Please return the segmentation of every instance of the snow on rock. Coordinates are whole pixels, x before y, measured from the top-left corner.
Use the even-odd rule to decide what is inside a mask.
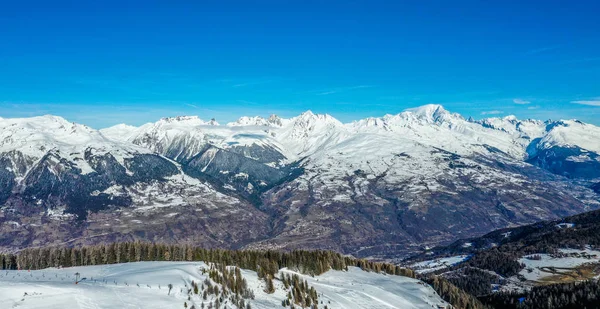
[[[227,125],[232,127],[237,126],[254,126],[281,127],[290,120],[283,119],[276,115],[272,115],[268,118],[264,118],[259,116],[252,117],[244,116],[238,119],[237,121],[228,123]]]
[[[129,158],[138,153],[151,153],[148,149],[110,139],[98,131],[83,125],[70,122],[61,117],[48,115],[39,117],[0,119],[0,153],[11,153],[18,152],[28,158],[37,161],[50,152],[75,164],[85,174],[93,171],[89,164],[83,159],[86,151],[94,155],[99,155],[109,153],[115,157],[119,163],[124,164],[124,158]]]

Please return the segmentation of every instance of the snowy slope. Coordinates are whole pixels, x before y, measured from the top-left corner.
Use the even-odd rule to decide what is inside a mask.
[[[585,150],[600,153],[600,144],[599,140],[600,134],[600,128],[593,125],[587,124],[574,120],[562,120],[552,125],[550,131],[541,140],[538,144],[540,148],[548,149],[556,146],[569,147],[579,147]]]
[[[396,115],[387,115],[381,118],[372,118],[355,122],[350,125],[354,132],[370,132],[374,133],[391,132],[391,136],[400,137],[408,139],[434,147],[438,147],[448,151],[463,155],[479,152],[487,152],[480,147],[484,144],[495,147],[515,158],[522,159],[526,157],[525,149],[529,141],[523,141],[523,132],[515,130],[509,131],[488,126],[466,120],[459,114],[450,113],[441,106],[432,104],[408,110]],[[482,123],[497,122],[507,123],[513,118],[508,117],[503,119],[485,119]],[[540,135],[541,132],[534,132]]]
[[[198,283],[202,282],[208,277],[202,274],[201,268],[209,268],[206,264],[199,262],[141,262],[135,263],[39,270],[35,271],[6,271],[0,274],[0,297],[7,308],[167,308],[182,308],[186,301],[189,309],[193,304],[199,309],[204,302],[206,308],[214,296],[210,296],[205,300],[195,294],[189,301],[187,292],[192,280]],[[350,268],[348,272],[338,271],[331,271],[319,276],[300,276],[318,291],[320,301],[329,308],[399,308],[406,309],[429,308],[445,303],[430,287],[417,280],[404,277],[365,272],[357,268]],[[248,301],[254,309],[279,308],[286,294],[281,283],[276,280],[276,292],[268,295],[264,291],[264,281],[259,280],[255,272],[244,270],[242,274],[255,294],[255,299]],[[74,285],[74,273],[80,273],[81,277],[86,279]],[[173,288],[170,294],[167,287],[171,283]],[[228,303],[224,308],[237,308]],[[284,269],[280,273],[292,273]]]

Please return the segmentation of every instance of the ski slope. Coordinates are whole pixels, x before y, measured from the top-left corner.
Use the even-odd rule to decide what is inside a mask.
[[[200,262],[139,262],[135,263],[77,267],[59,269],[53,268],[34,271],[1,271],[0,276],[0,308],[178,308],[184,308],[184,301],[189,307],[201,308],[203,301],[206,309],[215,295],[209,295],[207,300],[203,300],[201,295],[193,295],[188,301],[187,289],[191,287],[191,280],[202,283],[208,276],[202,274],[202,268],[208,269],[208,264]],[[427,285],[417,280],[405,277],[365,272],[358,268],[352,267],[347,271],[330,271],[322,275],[313,277],[301,275],[302,279],[315,288],[319,294],[320,308],[363,308],[401,308],[406,309],[431,308],[446,303]],[[264,292],[264,281],[259,280],[255,272],[243,269],[242,274],[248,283],[248,287],[254,291],[255,299],[248,301],[253,309],[279,308],[286,294],[281,282],[275,281],[276,291],[272,295]],[[80,273],[82,280],[75,285],[75,273]],[[220,308],[237,308],[230,303],[226,303]],[[280,273],[294,273],[284,268]],[[170,293],[168,287],[169,283],[174,286]]]

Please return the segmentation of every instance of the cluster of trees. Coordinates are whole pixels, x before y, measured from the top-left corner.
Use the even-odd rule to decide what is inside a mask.
[[[542,259],[541,255],[539,254],[533,254],[535,255],[530,255],[525,257],[526,259],[533,260],[538,260],[538,261]]]
[[[588,280],[590,281],[568,283],[534,287],[534,288],[525,294],[504,292],[500,293],[495,293],[483,298],[484,302],[495,308],[517,309],[592,309],[600,307],[600,283],[596,280]]]
[[[518,251],[502,250],[506,248],[493,248],[493,249],[477,253],[471,257],[468,261],[461,265],[461,267],[467,266],[468,267],[472,267],[489,270],[503,276],[508,277],[518,274],[521,270],[525,268],[524,264],[518,262],[518,259],[523,255]]]
[[[229,268],[224,266],[212,264],[208,272],[209,278],[206,278],[200,285],[194,281],[191,282],[191,287],[187,290],[188,296],[188,301],[192,302],[195,301],[194,296],[201,297],[200,309],[208,308],[211,309],[227,308],[227,303],[235,304],[237,308],[247,309],[251,309],[251,305],[245,301],[248,299],[254,299],[254,295],[251,289],[248,288],[246,281],[241,275],[241,271],[238,267]],[[221,288],[217,285],[213,284],[213,282],[220,284]],[[187,301],[183,306],[187,309]],[[196,309],[194,304],[190,308]],[[212,296],[210,300],[208,296]],[[203,272],[205,275],[205,268]]]
[[[18,269],[17,268],[17,259],[16,255],[12,254],[0,254],[0,266],[2,270]]]
[[[493,292],[492,289],[492,284],[503,284],[505,280],[497,275],[491,273],[487,271],[471,267],[465,267],[454,271],[445,273],[442,276],[457,287],[474,296],[478,297],[487,295]]]
[[[457,287],[450,282],[444,278],[439,276],[431,276],[423,279],[424,281],[430,284],[439,295],[453,306],[453,308],[464,309],[491,309],[492,307],[485,305],[479,300],[472,295],[468,293]]]
[[[243,277],[241,273],[241,269],[236,266],[232,267],[221,264],[211,264],[211,268],[209,271],[209,278],[215,282],[221,285],[224,290],[226,297],[228,292],[232,294],[236,295],[244,299],[254,299],[254,294],[252,290],[248,288],[247,281]],[[242,305],[237,307],[243,307]]]
[[[286,307],[291,306],[294,304],[301,306],[303,308],[307,308],[318,304],[318,294],[314,287],[309,286],[306,280],[302,281],[300,277],[296,274],[292,275],[282,273],[280,276],[282,282],[286,290],[290,289],[289,290],[286,299],[282,301],[282,306]]]

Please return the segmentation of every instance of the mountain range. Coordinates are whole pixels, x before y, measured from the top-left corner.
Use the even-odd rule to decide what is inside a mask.
[[[398,114],[343,123],[329,115],[315,114],[309,111],[289,119],[277,117],[244,117],[225,125],[191,116],[166,118],[137,127],[122,124],[99,131],[55,116],[0,120],[0,249],[11,250],[26,247],[54,244],[89,244],[113,241],[145,240],[159,242],[182,242],[209,247],[290,249],[295,248],[329,249],[361,257],[389,258],[406,256],[426,247],[450,243],[458,239],[481,235],[493,230],[571,215],[600,207],[600,127],[574,120],[520,120],[513,116],[475,120],[448,111],[439,105],[424,105]]]

